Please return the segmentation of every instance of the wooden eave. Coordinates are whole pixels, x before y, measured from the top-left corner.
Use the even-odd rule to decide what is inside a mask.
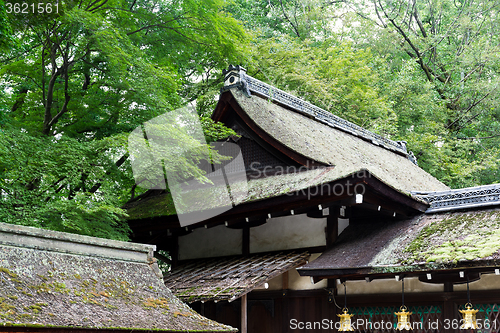
[[[369,280],[394,278],[395,276],[404,277],[417,277],[422,281],[428,283],[439,283],[452,282],[456,284],[466,283],[466,278],[460,278],[459,272],[463,271],[465,276],[469,276],[471,282],[479,278],[479,275],[485,273],[494,273],[496,269],[500,267],[500,260],[476,260],[472,261],[465,261],[455,264],[435,266],[427,264],[402,266],[344,268],[326,269],[307,269],[299,268],[298,272],[300,276],[307,276],[312,277],[315,282],[325,279],[340,279],[341,281],[352,280]],[[380,273],[381,268],[392,271]],[[426,278],[428,274],[431,274],[431,279]]]
[[[289,195],[285,194],[267,199],[241,204],[219,215],[203,221],[189,225],[188,230],[204,227],[211,227],[227,223],[228,227],[238,228],[255,226],[263,224],[270,214],[274,217],[291,215],[292,209],[295,215],[318,212],[318,204],[325,208],[335,206],[354,206],[365,209],[377,211],[374,215],[387,216],[393,217],[394,213],[400,218],[414,215],[425,211],[428,205],[388,186],[378,179],[366,172],[357,172],[350,176],[321,185],[331,187],[340,186],[350,189],[352,194],[356,185],[361,184],[365,186],[364,202],[360,204],[355,203],[354,196],[350,196],[346,193],[339,196],[332,195],[328,196],[317,195],[313,196],[309,195],[308,189]],[[190,232],[181,227],[176,214],[170,216],[128,221],[138,240],[150,242],[152,238],[163,237],[169,232],[181,235]],[[377,207],[382,206],[379,213]]]

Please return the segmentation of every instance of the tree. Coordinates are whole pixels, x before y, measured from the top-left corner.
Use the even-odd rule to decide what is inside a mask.
[[[347,1],[348,6],[362,18],[363,27],[356,32],[365,29],[363,36],[373,48],[387,57],[394,82],[401,81],[398,77],[406,74],[403,67],[411,60],[416,64],[411,74],[411,80],[418,83],[428,91],[433,92],[426,101],[420,100],[420,105],[428,105],[429,116],[439,120],[441,126],[432,126],[426,131],[434,137],[431,147],[415,149],[417,156],[424,157],[429,149],[435,152],[433,161],[425,159],[434,167],[428,170],[454,187],[467,186],[490,183],[493,179],[486,174],[498,174],[500,163],[499,143],[500,113],[498,102],[500,79],[497,74],[499,66],[498,56],[500,49],[498,41],[499,29],[496,18],[500,11],[499,2],[453,1],[386,1],[378,0],[369,6],[361,2]],[[408,122],[400,127],[401,135],[406,136],[408,129],[425,126],[426,121],[416,122],[409,126]],[[410,110],[401,108],[395,110],[400,119],[415,119]],[[391,84],[390,89],[401,87]],[[418,99],[422,96],[412,95]]]
[[[498,181],[500,162],[500,111],[498,103],[499,67],[498,25],[496,21],[500,7],[496,2],[457,1],[379,0],[372,2],[352,0],[329,1],[319,0],[278,0],[257,4],[252,1],[238,0],[231,8],[233,13],[255,32],[255,47],[246,62],[264,80],[295,93],[336,114],[393,139],[408,141],[409,150],[413,150],[423,168],[452,187],[480,185]],[[272,42],[266,40],[271,36],[275,37]]]
[[[395,119],[384,97],[380,95],[377,85],[378,75],[373,66],[379,61],[369,50],[355,49],[349,42],[333,43],[325,42],[319,45],[315,45],[310,40],[300,41],[287,35],[263,41],[256,45],[249,60],[249,74],[259,78],[303,98],[316,105],[326,110],[360,125],[390,136],[394,132],[391,128]]]
[[[196,87],[196,80],[205,73],[220,72],[239,52],[235,39],[244,40],[245,34],[239,23],[223,12],[224,2],[180,0],[169,1],[129,0],[84,0],[59,2],[58,11],[41,15],[21,15],[13,13],[8,16],[16,41],[9,51],[0,55],[1,86],[6,93],[0,97],[0,107],[4,116],[4,125],[0,137],[1,190],[0,215],[4,221],[104,237],[127,239],[128,226],[123,222],[124,212],[119,207],[129,198],[134,196],[136,188],[133,182],[126,148],[127,134],[143,122],[195,99],[196,95],[187,93]]]

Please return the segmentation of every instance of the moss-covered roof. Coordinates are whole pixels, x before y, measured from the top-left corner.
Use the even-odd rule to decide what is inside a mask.
[[[369,173],[365,170],[330,167],[324,167],[296,173],[280,174],[258,179],[251,179],[246,183],[231,183],[231,192],[237,204],[241,204],[259,201],[284,195],[288,195],[311,188],[311,193],[321,193],[317,186],[345,178],[357,175],[365,175],[380,179],[378,174]],[[176,214],[176,208],[173,203],[172,196],[168,193],[163,193],[150,196],[136,202],[131,203],[126,206],[130,221],[134,220],[172,215]],[[200,210],[219,207],[222,203],[209,201],[208,197],[200,195],[196,204],[189,207],[182,213],[189,213],[190,209],[196,208]],[[247,188],[248,192],[243,195],[242,189]],[[424,201],[416,197],[416,200],[423,202]],[[216,198],[216,196],[211,196],[211,198]]]
[[[331,166],[297,173],[283,173],[275,172],[267,177],[258,179],[250,179],[248,183],[238,182],[231,183],[231,194],[236,204],[252,202],[275,197],[340,179],[354,173],[366,170],[388,186],[408,195],[413,191],[447,191],[448,187],[410,161],[407,157],[345,132],[331,127],[255,95],[249,98],[237,89],[232,89],[224,94],[232,94],[239,106],[256,125],[282,145],[312,161]],[[195,209],[199,211],[219,208],[226,203],[212,201],[224,196],[206,195],[205,188],[189,192],[189,204],[182,208],[176,201],[176,208],[170,194],[166,193],[150,196],[126,205],[130,220],[134,220],[179,214],[191,213]],[[226,188],[218,188],[211,191],[226,191]]]
[[[242,91],[235,89],[229,91],[234,97],[241,108],[257,126],[276,140],[293,151],[313,161],[335,166],[339,172],[366,169],[375,174],[385,183],[403,192],[420,191],[436,191],[449,189],[448,187],[417,166],[406,157],[350,134],[326,125],[316,120],[285,108],[270,101],[257,96],[247,97]]]
[[[351,224],[342,234],[335,245],[324,253],[314,261],[302,267],[301,274],[308,275],[314,275],[314,271],[325,270],[333,270],[339,275],[349,271],[351,275],[354,269],[367,269],[362,271],[367,274],[372,273],[404,272],[443,269],[450,269],[464,267],[488,267],[493,264],[500,265],[500,208],[491,210],[452,212],[437,214],[420,215],[411,219],[391,223],[371,224]],[[371,244],[368,248],[365,244]]]
[[[165,276],[165,283],[174,293],[178,297],[188,302],[214,300],[227,300],[231,301],[242,296],[257,287],[261,286],[267,281],[291,269],[306,263],[310,256],[307,252],[295,253],[264,254],[256,254],[249,257],[235,257],[211,259],[202,259],[192,260],[176,268]]]
[[[92,249],[96,246],[87,243],[90,254],[71,253],[71,247],[63,248],[73,236],[69,234],[65,241],[64,233],[48,232],[55,237],[32,236],[29,228],[16,226],[15,230],[11,230],[0,222],[0,325],[78,328],[115,328],[125,330],[198,331],[236,331],[230,327],[220,324],[199,315],[172,294],[164,285],[153,259],[146,250],[143,261],[131,258],[122,260],[116,259],[111,246],[105,248],[106,240],[98,240],[104,245],[97,250]],[[132,251],[135,245],[124,243],[120,251]],[[111,257],[106,259],[107,250],[111,251]],[[85,244],[80,238],[79,245]]]

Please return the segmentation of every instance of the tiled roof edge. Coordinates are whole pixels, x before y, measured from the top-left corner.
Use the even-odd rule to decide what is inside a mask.
[[[500,184],[493,184],[491,185],[485,185],[481,186],[458,189],[444,191],[430,192],[412,192],[412,196],[420,198],[431,204],[426,211],[426,213],[432,213],[457,210],[461,209],[476,208],[489,206],[500,205]]]
[[[8,224],[0,222],[0,245],[51,251],[69,254],[98,257],[110,259],[136,262],[143,263],[152,263],[154,252],[157,246],[151,245],[125,242],[67,233],[24,226]]]
[[[224,82],[224,86],[221,90],[221,92],[227,91],[233,88],[237,88],[241,90],[250,97],[252,92],[267,98],[296,112],[302,114],[328,126],[335,128],[370,142],[375,145],[380,146],[391,151],[405,156],[416,165],[418,165],[415,157],[412,152],[407,152],[406,141],[394,141],[367,130],[355,124],[337,116],[306,101],[254,78],[246,74],[246,70],[239,66],[234,66],[230,65],[228,69],[223,71],[225,77]]]

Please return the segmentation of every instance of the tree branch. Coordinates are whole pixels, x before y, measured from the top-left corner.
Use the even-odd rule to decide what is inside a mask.
[[[280,2],[281,7],[283,14],[288,22],[290,23],[296,34],[299,38],[301,37],[299,31],[298,32],[298,27],[295,26],[286,13],[282,0],[279,0]]]
[[[130,154],[126,153],[117,161],[115,163],[116,167],[119,167],[128,159],[129,155]],[[94,193],[99,189],[102,184],[101,182],[97,182],[89,191],[89,193]],[[107,170],[106,175],[108,175],[112,172]]]

